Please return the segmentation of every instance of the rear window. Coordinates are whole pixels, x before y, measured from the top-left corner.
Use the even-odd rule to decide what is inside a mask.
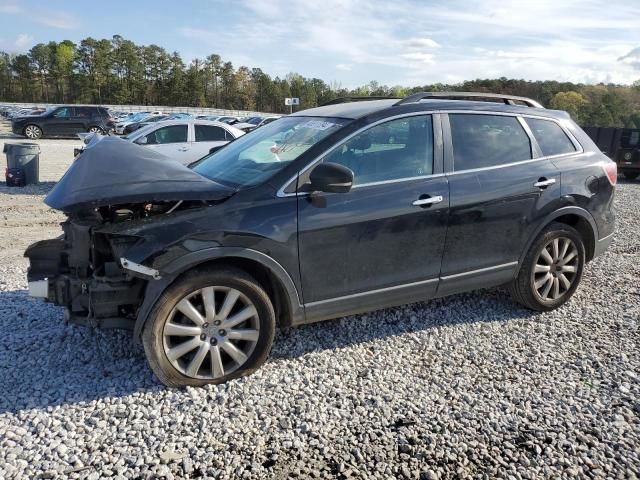
[[[530,139],[520,123],[516,117],[480,114],[449,114],[453,146],[454,160],[454,170],[458,171],[463,170],[496,166],[532,159]]]
[[[543,156],[548,156],[565,154],[575,152],[576,148],[566,134],[558,124],[552,121],[539,119],[525,118],[525,120],[529,126],[542,152]]]

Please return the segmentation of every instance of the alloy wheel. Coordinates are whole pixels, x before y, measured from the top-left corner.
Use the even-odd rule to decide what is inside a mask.
[[[259,336],[260,323],[256,308],[246,295],[233,288],[218,286],[208,286],[187,295],[178,302],[169,315],[163,327],[163,343],[165,355],[174,368],[184,375],[199,379],[218,379],[230,374],[246,363],[256,346]]]
[[[34,125],[30,125],[25,128],[25,136],[28,138],[33,139],[37,139],[41,136],[41,132],[40,128]]]
[[[548,242],[542,249],[536,261],[533,274],[533,281],[536,294],[544,301],[555,301],[567,294],[571,288],[578,274],[580,257],[577,247],[573,241],[566,237],[558,237]]]
[[[89,130],[90,133],[102,133],[102,129],[98,127],[91,127]]]

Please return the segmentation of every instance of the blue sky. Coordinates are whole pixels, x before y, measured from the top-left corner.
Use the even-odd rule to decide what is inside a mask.
[[[140,44],[156,43],[169,51],[177,50],[187,62],[215,52],[236,66],[259,67],[273,75],[284,75],[291,71],[352,87],[375,80],[382,84],[412,86],[435,82],[456,82],[468,79],[506,76],[534,80],[630,83],[640,78],[640,0],[617,1],[565,0],[508,1],[500,0],[435,2],[428,0],[153,0],[94,2],[70,0],[47,1],[25,0],[0,0],[0,51],[24,52],[38,42],[69,39],[77,42],[85,37],[108,38],[117,33]]]

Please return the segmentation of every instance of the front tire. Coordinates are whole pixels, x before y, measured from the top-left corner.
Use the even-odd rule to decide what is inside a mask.
[[[103,135],[104,133],[103,129],[99,127],[95,126],[91,127],[88,130],[89,133],[97,133]]]
[[[635,172],[623,172],[624,177],[628,180],[635,180],[640,174]]]
[[[553,223],[542,231],[533,243],[523,262],[517,277],[509,285],[510,292],[514,300],[528,308],[538,311],[549,311],[559,307],[568,301],[575,292],[581,280],[586,257],[584,243],[579,233],[569,225],[558,223]]]
[[[41,128],[36,125],[27,125],[24,130],[24,135],[28,138],[32,140],[34,140],[38,139],[42,137],[42,132]]]
[[[144,348],[150,367],[162,383],[170,387],[197,386],[208,384],[217,384],[252,373],[266,361],[272,345],[275,329],[275,313],[271,302],[265,291],[250,275],[239,269],[225,267],[214,270],[194,270],[177,281],[164,292],[153,309],[143,329],[142,338]]]

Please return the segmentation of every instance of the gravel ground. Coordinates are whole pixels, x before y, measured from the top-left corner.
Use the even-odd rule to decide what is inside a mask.
[[[50,184],[23,190],[0,189],[0,478],[341,478],[628,478],[640,477],[640,366],[638,321],[640,317],[640,183],[620,183],[617,194],[618,234],[609,252],[588,265],[582,285],[570,303],[551,314],[534,314],[513,304],[504,290],[475,292],[289,330],[277,334],[271,359],[255,375],[220,386],[172,391],[156,383],[141,352],[126,332],[96,332],[63,324],[61,309],[30,299],[25,292],[26,261],[20,255],[29,242],[57,234],[60,216],[39,203]],[[70,161],[73,141],[61,141],[64,147],[43,147],[43,160],[54,181],[55,166]],[[54,148],[70,150],[55,161]]]

